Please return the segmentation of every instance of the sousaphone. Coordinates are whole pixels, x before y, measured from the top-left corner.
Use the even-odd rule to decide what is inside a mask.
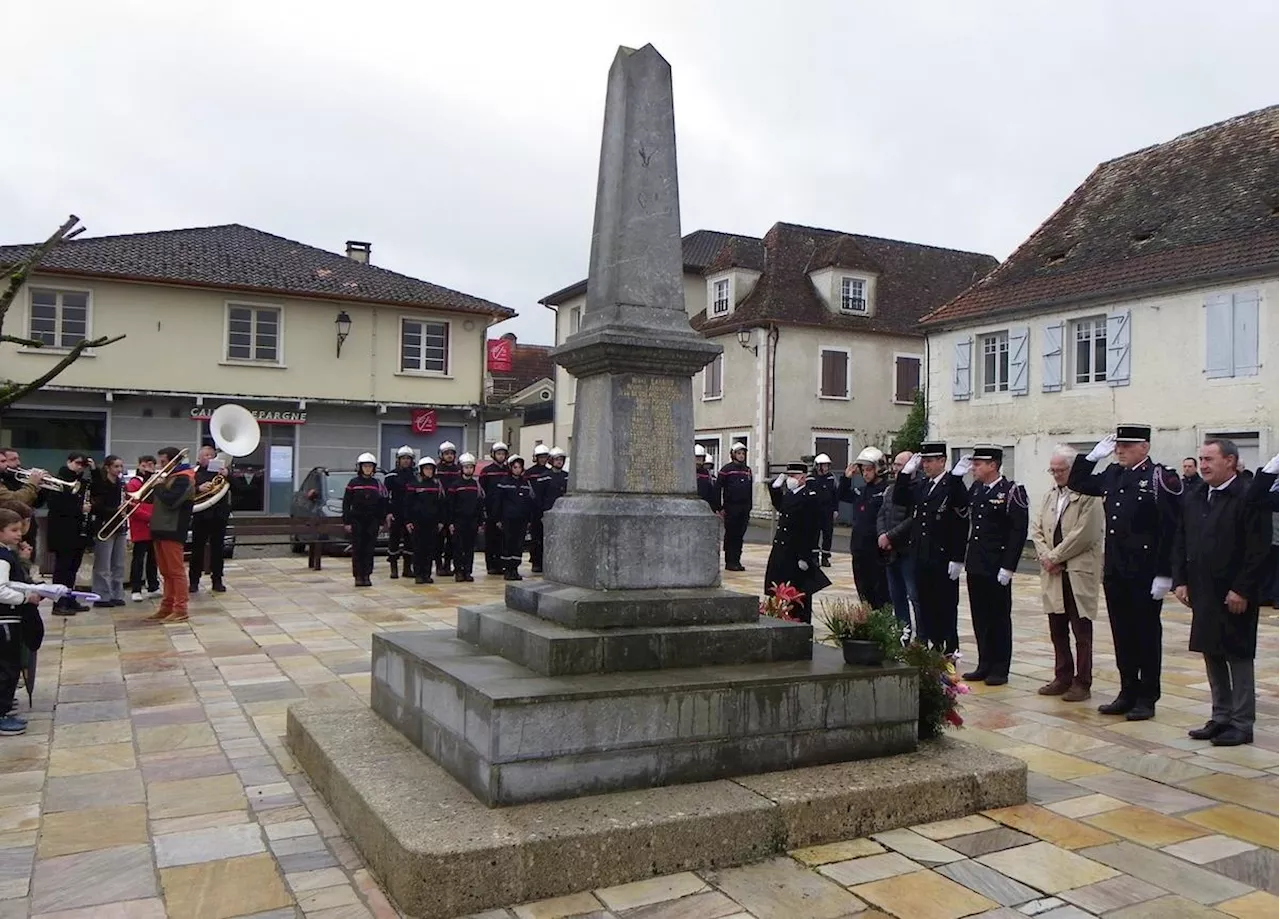
[[[225,404],[214,410],[209,420],[210,433],[225,469],[230,465],[231,458],[247,456],[256,450],[260,441],[260,427],[250,411],[239,405]],[[226,497],[230,490],[230,482],[225,472],[221,472],[198,488],[193,506],[193,512],[200,512],[214,506]]]

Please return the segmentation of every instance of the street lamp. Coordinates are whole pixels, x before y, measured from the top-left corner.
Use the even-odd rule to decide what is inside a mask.
[[[737,333],[737,339],[740,346],[758,356],[758,347],[752,343],[754,335],[753,329],[744,328],[740,328]]]
[[[340,357],[342,345],[348,336],[351,326],[351,319],[345,310],[341,310],[338,315],[335,321],[337,332],[337,357]]]

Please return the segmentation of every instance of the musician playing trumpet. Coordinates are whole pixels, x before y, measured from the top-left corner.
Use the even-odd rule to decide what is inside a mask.
[[[188,621],[189,586],[183,560],[183,550],[191,523],[195,473],[189,464],[175,461],[182,451],[174,447],[165,447],[157,452],[163,466],[155,477],[155,484],[149,492],[154,501],[150,524],[153,549],[163,583],[163,593],[160,605],[148,620],[169,623]],[[126,495],[129,501],[137,502],[140,491]]]

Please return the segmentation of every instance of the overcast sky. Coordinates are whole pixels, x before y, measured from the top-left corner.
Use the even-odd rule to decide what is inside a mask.
[[[1279,21],[1276,0],[1003,2],[708,2],[401,2],[64,0],[5,4],[5,137],[0,146],[0,243],[40,240],[73,211],[97,235],[238,222],[339,252],[349,238],[372,241],[374,263],[511,306],[523,315],[499,328],[528,341],[552,341],[551,315],[537,299],[586,275],[606,74],[618,45],[654,44],[673,66],[684,233],[701,228],[760,235],[781,220],[1007,256],[1081,181],[1097,162],[1234,115],[1277,103]]]

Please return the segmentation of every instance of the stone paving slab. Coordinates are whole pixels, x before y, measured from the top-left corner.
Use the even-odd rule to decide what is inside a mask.
[[[372,634],[426,628],[454,632],[456,607],[501,603],[506,585],[499,579],[422,586],[387,579],[380,561],[374,588],[356,593],[341,560],[313,573],[299,557],[266,558],[247,548],[227,568],[228,593],[193,597],[191,622],[177,627],[143,623],[153,601],[66,619],[49,617],[28,734],[0,741],[0,919],[43,919],[56,909],[58,919],[148,919],[200,917],[272,919],[395,919],[399,916],[284,747],[285,711],[291,701],[367,703]],[[1052,674],[1052,649],[1035,579],[1019,574],[1014,581],[1014,666],[1008,687],[976,686],[963,705],[968,727],[954,736],[991,749],[1032,746],[1102,766],[1105,772],[1068,779],[1036,771],[1040,764],[1061,776],[1061,760],[1031,762],[1028,784],[1036,803],[1090,832],[1106,832],[1083,819],[1125,807],[1142,808],[1203,829],[1205,835],[1157,849],[1126,838],[1122,845],[1145,849],[1245,886],[1248,893],[1206,906],[1159,885],[1166,877],[1137,859],[1146,880],[1126,874],[1057,893],[1042,917],[1071,905],[1086,915],[1275,917],[1280,908],[1276,895],[1247,881],[1268,865],[1252,851],[1277,849],[1276,783],[1280,771],[1276,612],[1263,610],[1258,647],[1259,713],[1254,746],[1222,750],[1184,737],[1209,717],[1209,695],[1201,658],[1188,652],[1189,614],[1172,599],[1164,606],[1164,694],[1156,721],[1136,725],[1096,714],[1095,707],[1116,691],[1117,677],[1105,613],[1095,622],[1095,697],[1077,706],[1034,693]],[[691,894],[672,880],[674,898],[616,912],[592,893],[590,912],[636,919],[752,919],[753,913],[705,876],[706,891]],[[181,848],[160,838],[238,825],[258,827],[267,851],[237,856],[229,833],[210,861],[159,868],[156,854]],[[234,796],[199,797],[187,816],[158,816],[148,811],[153,786],[215,776],[231,776],[241,786]],[[135,765],[61,776],[51,770],[54,752],[110,744],[133,744]],[[938,841],[970,859],[1043,841],[1034,831],[1000,823],[1000,827]],[[829,862],[809,848],[792,854],[815,877],[819,865],[884,854],[877,842],[849,839],[832,848]],[[744,573],[724,573],[726,590],[759,592],[768,546],[747,546]],[[909,898],[887,899],[874,887],[850,916],[914,919]],[[853,595],[847,556],[836,554],[828,598]],[[961,641],[967,660],[973,657],[972,634],[962,589]],[[1029,904],[993,905],[978,915],[1024,917]],[[805,917],[804,885],[790,886],[792,917]],[[515,919],[514,907],[487,912],[484,919]],[[120,865],[119,877],[103,883],[103,865]],[[184,724],[193,731],[142,733]],[[519,915],[557,916],[523,906]],[[1069,851],[1091,863],[1088,846]],[[144,862],[153,886],[139,880]],[[956,882],[921,865],[948,885]]]

